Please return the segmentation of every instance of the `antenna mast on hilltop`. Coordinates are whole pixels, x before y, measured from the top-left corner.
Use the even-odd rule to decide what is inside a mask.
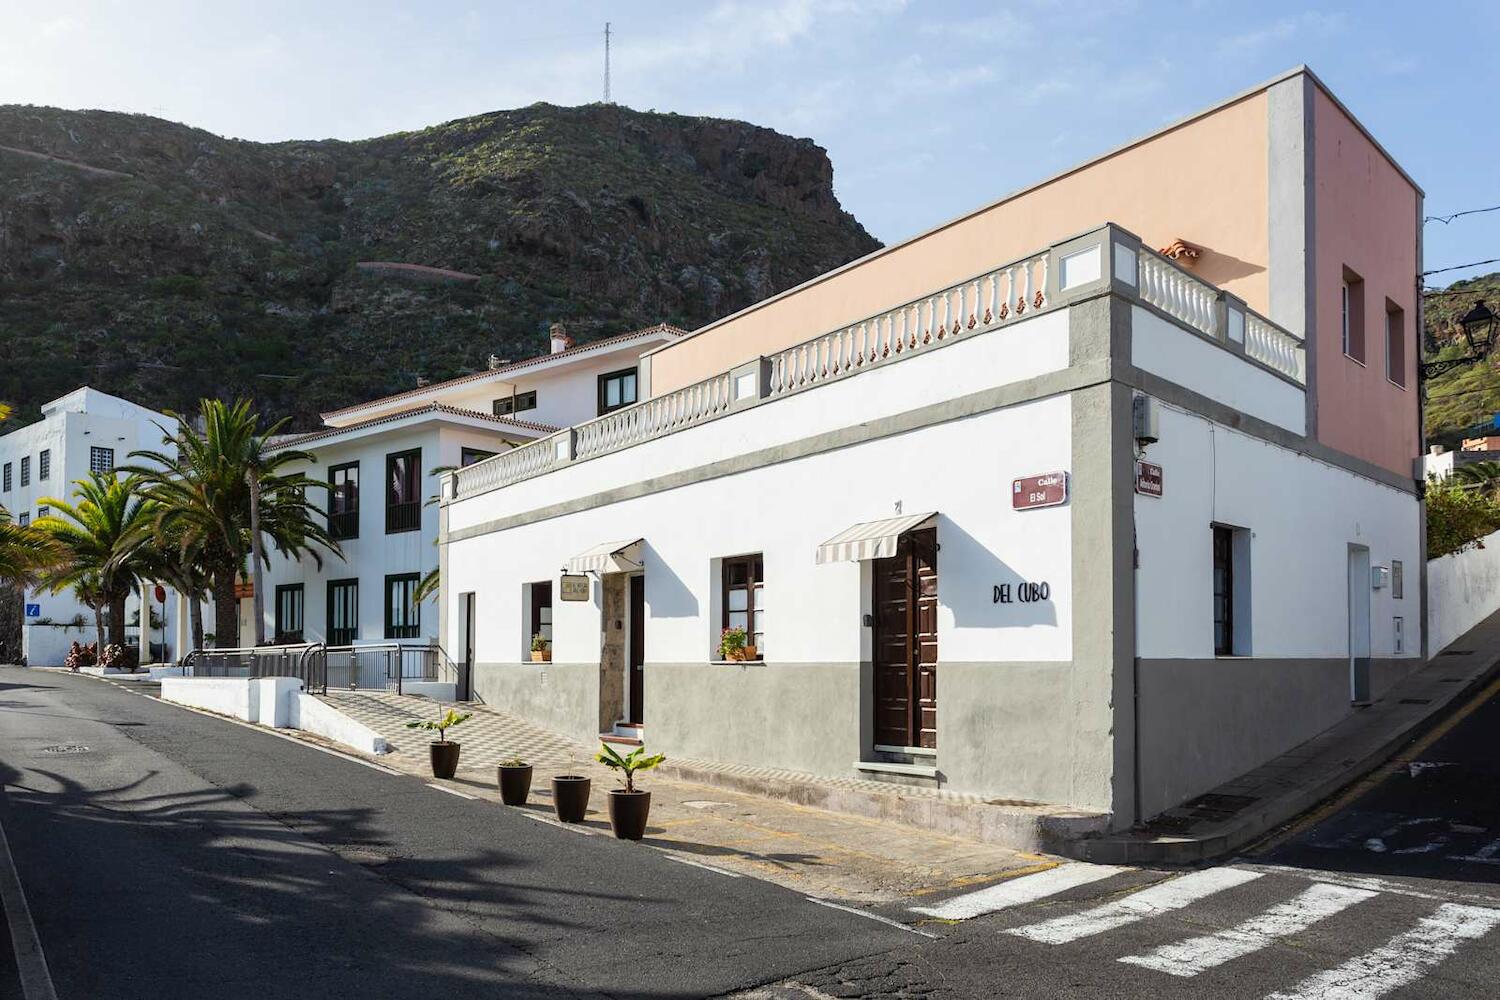
[[[604,33],[604,88],[603,101],[606,105],[611,103],[610,50],[611,24],[606,22]]]

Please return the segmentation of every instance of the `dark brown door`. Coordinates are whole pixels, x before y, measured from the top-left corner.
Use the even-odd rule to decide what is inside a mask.
[[[937,549],[935,528],[903,534],[895,556],[873,562],[875,623],[874,638],[875,709],[875,742],[879,745],[936,748],[937,592]]]
[[[644,702],[643,683],[645,613],[644,596],[644,576],[637,575],[630,578],[629,609],[630,632],[629,636],[628,691],[628,721],[635,725],[643,725],[643,706]]]

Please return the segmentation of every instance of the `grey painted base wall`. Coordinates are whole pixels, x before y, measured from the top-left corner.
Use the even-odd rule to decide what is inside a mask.
[[[1139,715],[1141,815],[1145,819],[1247,772],[1334,725],[1351,712],[1349,670],[1347,659],[1221,659],[1139,660]],[[1421,664],[1417,659],[1385,660],[1372,660],[1372,683],[1376,697]]]
[[[475,693],[485,704],[592,745],[599,733],[599,665],[595,663],[482,663],[474,665],[473,684]]]
[[[867,668],[856,662],[841,663],[747,664],[645,664],[645,743],[654,751],[696,759],[765,766],[833,776],[849,776],[861,754],[863,709],[860,700]]]

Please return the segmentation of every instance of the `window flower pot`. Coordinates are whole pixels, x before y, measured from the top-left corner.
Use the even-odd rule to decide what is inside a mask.
[[[551,662],[551,650],[533,650],[531,653],[531,662]]]
[[[430,743],[430,757],[433,774],[435,778],[451,779],[455,775],[460,756],[461,744],[453,741],[435,741]]]
[[[497,776],[502,802],[509,806],[525,806],[528,797],[533,771],[532,765],[502,765],[497,765]]]
[[[627,791],[623,789],[614,789],[609,792],[608,811],[611,827],[616,838],[637,841],[642,839],[646,829],[652,794],[648,791]]]
[[[591,778],[581,775],[558,775],[551,779],[554,807],[558,820],[567,823],[582,823],[586,814],[591,791]]]
[[[758,657],[758,651],[756,646],[752,645],[748,645],[744,647],[742,659],[746,661],[755,661]]]

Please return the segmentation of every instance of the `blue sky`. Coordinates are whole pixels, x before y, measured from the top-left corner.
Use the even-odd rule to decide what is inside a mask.
[[[164,0],[99,0],[45,4],[0,0],[0,101],[146,112],[250,139],[365,137],[538,101],[578,105],[602,94],[602,22],[614,22],[614,98],[631,107],[740,118],[818,141],[831,152],[839,198],[876,236],[888,242],[901,239],[1300,64],[1311,65],[1425,188],[1429,215],[1500,204],[1500,147],[1491,95],[1500,95],[1500,3],[1468,2],[1338,4],[1041,0],[995,3],[906,0],[725,0],[691,3],[554,1],[546,4],[371,0],[168,2]],[[1500,212],[1426,227],[1428,268],[1500,256]],[[1492,265],[1433,277],[1434,284],[1499,268]]]

